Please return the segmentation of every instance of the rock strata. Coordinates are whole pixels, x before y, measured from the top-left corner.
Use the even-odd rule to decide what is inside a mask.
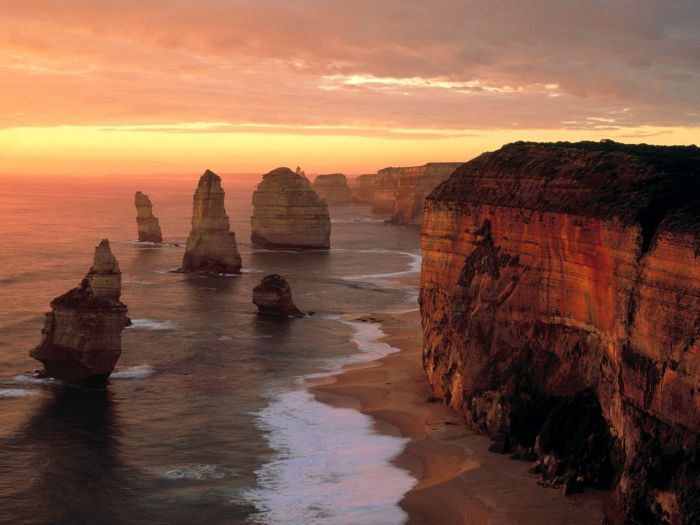
[[[337,204],[349,204],[352,200],[352,192],[348,185],[346,176],[337,172],[337,174],[319,175],[315,179],[312,187],[323,201],[330,205]]]
[[[352,198],[353,202],[361,204],[370,204],[373,202],[376,182],[376,174],[365,174],[359,176],[353,180],[351,187],[352,193]]]
[[[254,288],[253,293],[253,302],[258,308],[259,314],[268,316],[287,317],[303,317],[304,315],[294,304],[292,298],[292,291],[286,279],[276,274],[272,274],[263,278],[259,285]]]
[[[109,243],[105,238],[95,249],[93,264],[79,286],[51,301],[51,312],[46,313],[41,344],[30,352],[30,356],[42,362],[44,368],[42,375],[71,383],[102,384],[107,380],[121,354],[121,330],[130,323],[127,314],[127,306],[120,301],[121,283],[121,274],[118,262],[111,252]]]
[[[235,237],[235,233],[230,231],[229,218],[226,213],[224,203],[225,192],[222,188],[220,176],[207,169],[200,179],[193,200],[192,228],[188,238],[182,265],[180,272],[198,272],[224,274],[231,274],[240,273],[242,264]]]
[[[251,241],[255,246],[269,248],[308,249],[329,249],[330,243],[331,223],[327,204],[321,200],[305,177],[292,171],[288,168],[278,168],[264,175],[253,195],[252,202],[254,207],[251,223],[252,228]]]
[[[700,512],[700,218],[700,148],[630,146],[608,142],[597,143],[512,144],[467,162],[426,198],[422,237],[423,257],[420,300],[424,337],[424,365],[435,396],[464,413],[469,426],[498,440],[497,448],[537,458],[534,470],[569,494],[586,485],[614,488],[605,512],[609,523],[698,523]]]
[[[147,195],[139,191],[135,192],[135,204],[137,211],[137,215],[138,241],[145,242],[162,243],[162,234],[158,219],[152,214],[152,203]]]

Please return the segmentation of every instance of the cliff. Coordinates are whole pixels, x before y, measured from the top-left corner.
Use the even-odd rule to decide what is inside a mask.
[[[269,248],[312,249],[330,249],[331,223],[327,204],[321,200],[305,177],[292,171],[288,168],[278,168],[264,175],[252,197],[252,201],[254,208],[251,223],[252,228],[251,241],[255,246]]]
[[[44,364],[43,376],[51,377],[71,383],[97,384],[104,383],[113,370],[121,352],[121,330],[130,323],[127,314],[127,306],[120,301],[121,283],[121,272],[117,261],[111,252],[109,243],[105,238],[95,249],[93,265],[79,286],[51,301],[51,312],[46,313],[41,344],[30,352],[30,356]]]
[[[162,243],[162,234],[158,219],[152,214],[152,204],[148,196],[138,190],[135,194],[135,204],[137,211],[137,215],[138,241],[145,242]]]
[[[220,177],[207,169],[200,179],[193,198],[192,228],[188,238],[182,265],[179,271],[186,272],[227,273],[231,274],[240,273],[242,265],[234,233],[230,231],[229,218],[226,213],[224,203],[225,194],[222,188]]]
[[[322,200],[328,204],[349,204],[352,200],[352,192],[348,185],[345,175],[337,173],[328,175],[318,175],[314,181],[312,187]]]
[[[353,180],[351,184],[352,198],[352,202],[363,204],[370,204],[373,202],[376,182],[376,174],[365,174],[359,176]]]
[[[279,317],[303,317],[304,315],[295,305],[293,301],[291,288],[286,279],[276,274],[265,276],[260,283],[254,288],[252,301],[258,308],[259,314],[268,316]]]
[[[496,439],[495,448],[538,460],[534,467],[548,482],[564,485],[566,493],[586,485],[614,487],[606,512],[609,523],[692,523],[700,522],[700,447],[700,150],[695,147],[630,146],[606,143],[511,144],[466,163],[427,197],[422,232],[423,257],[420,298],[424,338],[424,365],[434,393],[465,415],[469,426]]]
[[[391,214],[391,223],[400,224],[420,225],[422,219],[423,205],[426,197],[437,185],[448,178],[461,163],[429,163],[422,166],[394,168],[384,168],[377,173],[373,201],[373,213]]]

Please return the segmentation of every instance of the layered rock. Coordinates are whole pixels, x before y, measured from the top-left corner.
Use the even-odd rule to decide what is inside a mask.
[[[158,219],[153,215],[152,208],[152,203],[147,195],[139,191],[135,192],[135,204],[137,211],[137,215],[138,241],[145,242],[162,243],[162,234]]]
[[[288,168],[278,168],[264,175],[252,197],[252,201],[254,208],[251,223],[252,228],[251,241],[255,246],[269,248],[310,249],[329,249],[330,243],[331,223],[327,204],[321,200],[305,177],[292,171]]]
[[[461,163],[437,163],[433,162],[422,166],[393,168],[386,168],[379,171],[376,177],[373,206],[374,213],[391,214],[391,222],[398,224],[419,225],[422,220],[423,205],[426,197],[437,185],[448,178]]]
[[[254,288],[252,301],[258,308],[259,314],[263,315],[281,317],[303,317],[304,315],[295,305],[293,301],[291,288],[286,280],[278,274],[272,274],[263,278],[259,285]]]
[[[351,185],[352,197],[352,202],[363,204],[373,204],[376,181],[376,174],[365,174],[359,176],[353,180]]]
[[[346,176],[337,172],[336,174],[322,175],[317,176],[312,186],[321,199],[328,204],[349,204],[352,200],[352,192],[348,185]]]
[[[499,448],[537,459],[535,470],[555,484],[564,484],[567,492],[583,485],[615,486],[606,511],[610,523],[692,523],[700,521],[700,440],[700,149],[693,147],[630,146],[607,143],[549,144],[516,143],[483,155],[462,166],[427,198],[422,233],[423,258],[420,299],[424,336],[424,365],[434,393],[466,416],[468,425],[496,439]]]
[[[229,218],[226,213],[224,203],[225,194],[222,188],[220,176],[207,169],[200,179],[193,200],[192,228],[188,238],[182,265],[179,271],[188,272],[199,272],[225,274],[231,274],[240,273],[242,264],[235,237],[235,233],[230,231]]]
[[[121,352],[121,330],[130,323],[127,314],[127,306],[120,301],[121,285],[121,274],[118,262],[111,252],[109,242],[105,238],[95,249],[93,265],[79,286],[51,301],[51,310],[45,317],[42,342],[30,352],[30,356],[40,361],[45,366],[42,375],[71,383],[96,384],[104,383],[113,370]]]

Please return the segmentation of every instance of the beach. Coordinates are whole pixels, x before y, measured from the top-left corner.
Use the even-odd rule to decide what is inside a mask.
[[[604,492],[589,490],[582,494],[564,497],[560,491],[538,485],[536,476],[528,473],[529,463],[513,460],[508,456],[489,452],[490,440],[466,430],[462,416],[450,408],[430,399],[431,393],[421,362],[421,336],[420,313],[416,310],[399,313],[375,313],[362,318],[366,322],[381,323],[381,330],[386,334],[381,340],[398,350],[378,360],[348,368],[341,373],[318,381],[309,388],[318,401],[337,407],[354,408],[373,418],[375,430],[380,433],[407,438],[407,443],[402,453],[392,461],[396,466],[406,470],[418,481],[405,495],[399,504],[408,515],[408,524],[539,524],[587,525],[601,522]],[[417,275],[402,281],[417,285]]]

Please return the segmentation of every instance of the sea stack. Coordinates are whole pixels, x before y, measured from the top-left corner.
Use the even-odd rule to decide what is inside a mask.
[[[137,216],[138,238],[139,242],[145,242],[162,243],[162,234],[158,219],[152,214],[152,203],[147,195],[139,191],[135,192],[135,204],[137,211]]]
[[[347,204],[352,202],[352,192],[348,185],[346,176],[339,173],[326,175],[318,175],[315,180],[312,187],[323,201],[330,205],[337,204]]]
[[[352,201],[359,204],[372,204],[374,196],[376,181],[376,174],[365,174],[359,176],[353,180],[351,189],[352,191]]]
[[[251,219],[252,232],[251,239],[254,246],[267,248],[308,249],[329,249],[331,226],[328,205],[322,201],[305,177],[283,166],[264,175],[252,197],[254,209]]]
[[[95,249],[93,265],[82,281],[81,285],[50,301],[51,312],[46,313],[41,344],[30,352],[30,356],[42,362],[44,369],[42,376],[55,378],[69,383],[102,384],[107,380],[121,354],[121,330],[130,323],[127,314],[127,306],[120,301],[121,283],[121,274],[118,262],[111,252],[108,240],[104,239]]]
[[[233,274],[240,273],[242,265],[234,233],[230,231],[230,223],[224,207],[224,191],[221,186],[221,178],[210,170],[206,170],[200,179],[193,200],[192,228],[188,238],[182,265],[180,272],[197,272],[223,274]]]
[[[258,308],[259,314],[263,315],[279,317],[302,317],[305,315],[293,304],[291,289],[286,279],[276,274],[272,274],[263,278],[259,285],[254,288],[253,293],[253,302]]]
[[[482,155],[462,166],[426,198],[422,232],[422,264],[420,298],[423,332],[423,361],[434,395],[464,414],[467,425],[494,438],[500,450],[538,460],[534,468],[548,483],[561,484],[567,494],[586,485],[614,489],[605,508],[608,523],[697,523],[700,516],[700,390],[700,148],[633,145],[605,141],[576,143],[516,143]]]

